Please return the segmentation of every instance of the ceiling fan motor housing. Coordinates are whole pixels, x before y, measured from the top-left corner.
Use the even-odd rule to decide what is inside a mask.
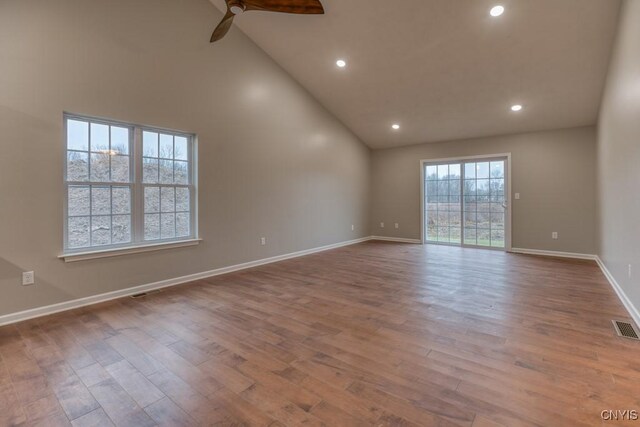
[[[292,14],[324,14],[324,9],[320,0],[226,0],[227,9],[225,15],[212,34],[210,41],[213,43],[223,38],[232,26],[235,16],[239,15],[247,11],[264,11],[285,13]]]
[[[246,10],[246,6],[240,1],[232,1],[230,2],[229,3],[229,9],[234,15],[238,15],[241,14]]]

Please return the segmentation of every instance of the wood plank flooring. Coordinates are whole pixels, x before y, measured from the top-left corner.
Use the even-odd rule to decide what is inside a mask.
[[[128,298],[0,328],[0,425],[101,426],[190,426],[194,425],[249,426],[576,426],[621,425],[625,422],[602,422],[602,410],[640,410],[640,343],[619,338],[614,333],[610,319],[629,317],[594,262],[555,259],[460,248],[370,242],[170,288],[142,299]]]

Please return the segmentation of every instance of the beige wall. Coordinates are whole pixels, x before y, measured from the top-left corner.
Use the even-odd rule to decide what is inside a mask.
[[[371,227],[373,235],[420,239],[420,160],[504,153],[512,153],[512,193],[521,193],[521,200],[512,200],[513,213],[512,247],[519,248],[592,254],[596,254],[595,231],[595,214],[596,208],[595,175],[596,161],[595,154],[596,132],[594,127],[579,128],[419,145],[385,150],[377,150],[372,153],[372,202]],[[559,232],[559,240],[551,240],[553,231]],[[401,227],[397,230],[392,226],[397,222]],[[380,228],[379,222],[385,222],[385,228]]]
[[[621,11],[618,37],[614,47],[599,123],[598,157],[599,217],[600,257],[636,308],[640,307],[640,286],[637,281],[640,276],[640,191],[640,0],[626,0]],[[629,278],[628,265],[632,265],[632,274]]]
[[[0,291],[0,315],[249,261],[367,236],[370,151],[244,35],[234,29],[220,44],[210,45],[208,39],[221,14],[206,0],[8,0],[0,2]],[[63,174],[62,111],[85,114],[193,132],[199,135],[200,199],[200,230],[203,243],[197,247],[68,264],[57,259],[62,247]],[[32,288],[20,286],[21,271],[35,270],[37,282]],[[260,236],[267,236],[268,246],[259,246]]]

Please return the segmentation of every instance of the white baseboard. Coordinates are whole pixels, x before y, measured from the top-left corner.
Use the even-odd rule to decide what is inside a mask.
[[[263,259],[230,266],[208,271],[129,288],[73,300],[0,316],[0,326],[14,323],[30,319],[112,300],[136,294],[174,286],[246,269],[299,257],[342,247],[356,244],[371,240],[371,237],[357,239],[343,242]]]
[[[394,237],[372,236],[369,240],[381,241],[396,242],[401,243],[418,244],[422,244],[421,240],[417,239],[399,238]]]
[[[628,297],[622,288],[617,282],[614,277],[607,268],[603,261],[597,255],[596,261],[605,276],[611,285],[620,300],[636,324],[636,325],[640,326],[640,312],[634,305]]]
[[[522,254],[544,256],[555,257],[577,259],[593,260],[596,261],[598,255],[577,253],[554,251],[540,250],[534,249],[516,248],[512,248],[510,252]]]
[[[373,240],[416,244],[420,244],[421,240],[374,236],[363,238],[272,257],[194,274],[129,288],[64,302],[0,316],[0,326],[57,313],[133,295],[140,293],[174,286],[216,276],[295,258]],[[571,258],[595,260],[601,269],[625,307],[635,322],[640,326],[640,313],[631,302],[599,257],[595,255],[513,248],[512,252],[527,254]]]
[[[557,257],[566,258],[592,260],[596,261],[599,267],[607,279],[630,316],[639,327],[640,325],[640,312],[633,304],[624,291],[614,278],[598,255],[550,251],[514,248],[510,252],[525,254]]]

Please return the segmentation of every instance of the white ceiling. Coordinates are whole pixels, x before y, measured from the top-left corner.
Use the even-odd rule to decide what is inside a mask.
[[[596,123],[620,2],[615,0],[322,0],[327,15],[299,16],[261,12],[248,12],[236,19],[236,25],[252,39],[368,145],[374,149],[429,142],[587,125]],[[496,19],[489,16],[489,9],[496,4],[505,5],[505,13]],[[510,112],[510,106],[517,103],[525,107],[520,113]],[[341,57],[349,63],[344,70],[334,64]],[[390,129],[395,121],[403,126],[398,132]],[[224,8],[224,0],[211,0],[219,8]]]

